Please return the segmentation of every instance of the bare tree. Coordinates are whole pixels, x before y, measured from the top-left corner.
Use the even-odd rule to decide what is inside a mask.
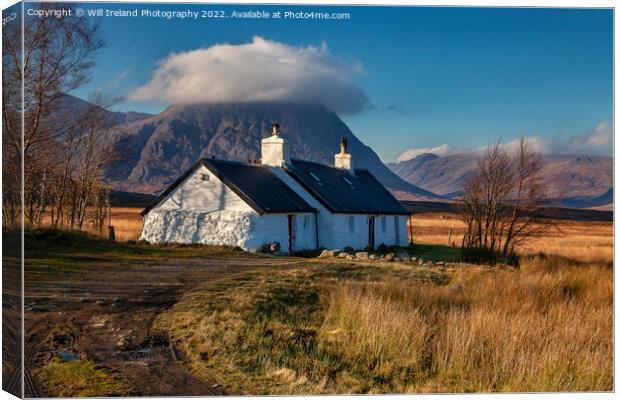
[[[2,27],[3,40],[2,79],[2,119],[3,123],[2,132],[2,155],[3,165],[2,169],[3,183],[2,187],[3,207],[2,221],[4,226],[13,227],[18,225],[21,208],[20,192],[21,188],[21,136],[22,128],[21,117],[22,105],[21,84],[22,78],[21,63],[21,23],[9,23]]]
[[[96,20],[85,18],[43,18],[27,17],[23,32],[24,42],[22,59],[21,31],[3,28],[3,73],[14,78],[7,82],[3,81],[3,142],[11,145],[10,153],[4,158],[3,168],[23,156],[24,166],[24,209],[25,223],[30,227],[40,223],[51,193],[56,183],[52,176],[57,175],[55,169],[62,158],[58,153],[58,141],[77,121],[68,115],[71,111],[63,105],[66,94],[86,83],[93,65],[93,56],[103,45]],[[4,210],[19,209],[19,200],[7,195]],[[7,192],[19,187],[19,173],[8,177]],[[58,8],[60,4],[40,3],[39,8]],[[22,111],[24,116],[23,137],[23,148],[21,144],[22,127],[19,123]],[[14,213],[10,212],[3,222],[10,223]],[[22,99],[20,92],[22,79],[24,84],[24,95]],[[73,4],[62,4],[62,8],[75,8]]]
[[[83,227],[87,206],[98,204],[97,193],[103,188],[101,184],[101,175],[104,168],[111,163],[117,160],[120,156],[113,141],[107,135],[107,129],[110,125],[110,115],[106,110],[115,100],[98,93],[91,97],[89,105],[85,111],[86,115],[83,119],[80,128],[83,138],[78,157],[76,161],[75,178],[77,191],[75,199],[74,220],[72,220],[72,226],[76,225],[79,229]]]
[[[111,114],[106,110],[117,100],[108,97],[101,93],[95,93],[89,97],[89,102],[85,103],[79,110],[75,110],[74,118],[77,122],[57,141],[59,160],[54,177],[56,183],[55,188],[50,194],[49,208],[53,227],[64,226],[81,229],[89,206],[97,207],[101,202],[99,192],[104,189],[101,180],[103,168],[120,157],[120,153],[115,151],[115,142],[110,138],[108,129],[111,124]]]
[[[540,180],[541,161],[540,156],[529,147],[522,137],[518,142],[515,150],[509,151],[499,143],[489,147],[484,155],[479,159],[477,172],[465,183],[464,192],[458,204],[460,216],[466,226],[463,242],[464,256],[473,261],[483,261],[495,263],[498,257],[506,257],[513,254],[516,246],[546,230],[550,225],[541,212],[545,199]]]
[[[512,195],[511,212],[507,222],[504,244],[501,254],[505,256],[514,251],[515,246],[521,244],[527,239],[539,235],[548,229],[551,225],[548,219],[544,218],[542,211],[546,198],[541,181],[541,162],[540,155],[530,149],[530,148],[522,137],[519,141],[513,160],[514,168],[513,176],[514,186]]]

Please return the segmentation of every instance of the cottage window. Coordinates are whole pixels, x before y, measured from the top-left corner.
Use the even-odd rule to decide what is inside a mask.
[[[348,226],[349,228],[349,233],[354,233],[355,231],[355,217],[353,216],[349,216]]]
[[[209,175],[207,174],[202,174],[201,179],[203,181],[209,181]]]
[[[303,225],[304,229],[307,227],[308,223],[308,218],[309,218],[308,216],[304,216],[303,221]]]
[[[381,226],[382,234],[386,234],[387,230],[387,218],[386,216],[382,216],[381,219]]]

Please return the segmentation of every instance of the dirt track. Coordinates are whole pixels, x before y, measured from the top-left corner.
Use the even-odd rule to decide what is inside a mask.
[[[230,277],[256,268],[293,266],[300,262],[293,259],[236,258],[222,259],[194,259],[114,262],[108,258],[97,260],[85,258],[83,267],[78,256],[74,267],[48,275],[45,265],[26,266],[26,325],[25,362],[28,373],[60,355],[65,359],[87,358],[93,361],[101,368],[122,378],[133,396],[196,395],[216,395],[225,394],[216,382],[198,380],[184,368],[184,354],[169,341],[165,333],[154,331],[152,325],[158,314],[175,304],[182,295],[202,283]],[[26,380],[26,397],[47,396],[45,390],[29,373]]]

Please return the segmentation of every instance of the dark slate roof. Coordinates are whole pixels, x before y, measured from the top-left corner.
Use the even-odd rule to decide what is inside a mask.
[[[266,167],[259,164],[249,164],[237,162],[203,158],[165,190],[153,204],[142,211],[142,215],[146,215],[150,210],[158,204],[200,166],[206,167],[259,214],[276,213],[316,212],[316,210],[305,201],[271,171]]]
[[[324,206],[332,213],[408,215],[408,212],[400,202],[366,169],[355,169],[352,175],[349,171],[312,162],[299,160],[292,160],[287,166],[287,172],[308,191]]]

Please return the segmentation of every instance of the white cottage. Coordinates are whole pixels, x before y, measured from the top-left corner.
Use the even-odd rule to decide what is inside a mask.
[[[322,248],[373,248],[380,244],[404,246],[408,244],[407,223],[408,213],[399,201],[365,169],[354,169],[352,156],[347,152],[347,140],[342,139],[340,153],[336,154],[334,167],[290,158],[287,143],[279,133],[279,126],[274,124],[272,136],[262,140],[261,153],[261,164],[251,164],[203,158],[161,194],[157,202],[143,211],[144,225],[141,239],[154,243],[168,242],[213,244],[236,246],[252,251],[259,249],[266,243],[279,242],[284,252]]]

